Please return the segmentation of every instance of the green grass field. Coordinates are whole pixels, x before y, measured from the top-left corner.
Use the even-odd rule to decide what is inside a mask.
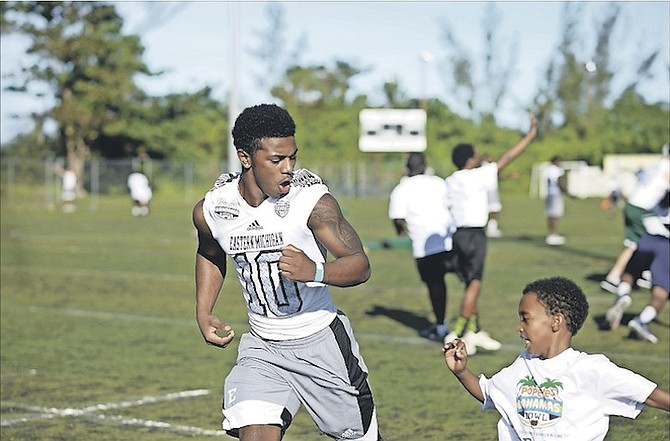
[[[228,439],[220,430],[220,405],[223,380],[236,358],[236,344],[223,351],[204,344],[195,325],[193,275],[195,240],[189,214],[195,201],[155,199],[152,214],[146,218],[131,218],[129,201],[124,197],[100,198],[94,211],[86,200],[73,215],[45,209],[39,195],[3,201],[1,247],[1,439],[6,440],[49,440],[88,441],[137,440],[158,441],[219,438]],[[480,301],[482,325],[504,344],[498,353],[479,353],[470,360],[471,369],[490,375],[511,362],[523,347],[516,332],[518,299],[525,284],[538,278],[561,274],[574,280],[588,293],[591,309],[587,322],[573,342],[579,350],[604,353],[617,363],[649,377],[666,390],[670,385],[669,348],[669,311],[667,307],[651,327],[661,341],[655,345],[630,339],[625,325],[615,332],[601,332],[596,324],[614,298],[599,289],[597,279],[609,268],[622,245],[622,218],[609,221],[596,200],[567,200],[567,212],[560,229],[569,238],[566,246],[550,248],[543,243],[545,225],[541,200],[503,194],[504,209],[499,223],[506,236],[490,241],[483,291]],[[421,339],[416,333],[431,320],[430,305],[408,249],[369,249],[374,274],[368,282],[358,287],[332,290],[337,305],[349,315],[370,372],[370,379],[376,398],[380,428],[387,439],[396,441],[495,440],[497,413],[480,411],[479,404],[461,387],[444,365],[440,345]],[[393,236],[393,230],[386,214],[386,200],[339,200],[345,212],[366,243]],[[635,420],[612,418],[608,440],[667,440],[670,436],[669,413],[648,408]],[[227,280],[215,312],[240,332],[246,330],[246,314],[236,279]],[[322,439],[305,411],[299,413],[284,440],[309,441]],[[457,279],[449,277],[448,317],[456,312],[463,288]],[[637,290],[625,322],[647,302],[649,291]]]

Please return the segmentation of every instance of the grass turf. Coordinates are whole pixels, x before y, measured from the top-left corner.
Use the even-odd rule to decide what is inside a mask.
[[[193,319],[194,292],[193,275],[195,240],[189,216],[194,202],[157,196],[149,218],[131,218],[129,201],[122,197],[100,198],[94,206],[83,200],[74,214],[49,211],[38,201],[3,201],[1,248],[1,436],[3,440],[139,440],[156,441],[219,437],[222,381],[235,360],[236,344],[223,351],[204,345]],[[518,299],[525,284],[540,277],[560,275],[573,279],[586,291],[591,307],[588,321],[574,340],[575,348],[589,352],[603,352],[618,364],[645,375],[667,390],[670,382],[669,353],[669,310],[667,306],[652,327],[660,342],[653,345],[629,338],[625,326],[613,332],[602,332],[597,325],[614,298],[597,287],[599,278],[612,264],[623,243],[621,215],[610,221],[594,199],[567,201],[567,212],[559,227],[568,240],[564,247],[549,247],[544,244],[545,223],[541,200],[503,194],[504,209],[499,221],[505,237],[490,240],[480,305],[482,326],[504,344],[497,353],[481,353],[471,358],[470,369],[490,375],[511,362],[522,347],[516,332]],[[379,249],[371,246],[368,251],[373,267],[372,279],[358,287],[332,290],[335,303],[349,315],[370,372],[370,380],[376,398],[380,428],[387,439],[398,441],[495,440],[497,412],[484,412],[445,368],[439,344],[421,339],[416,333],[432,320],[428,299],[408,248]],[[343,210],[366,244],[394,236],[384,199],[340,199]],[[608,440],[669,439],[669,413],[647,408],[635,421],[613,417]],[[247,329],[245,309],[236,279],[227,280],[215,312],[241,332]],[[307,441],[323,439],[304,410],[298,414],[284,440]],[[457,312],[463,286],[449,274],[448,318]],[[624,322],[640,310],[649,298],[647,290],[637,290]],[[192,390],[194,395],[169,395]]]

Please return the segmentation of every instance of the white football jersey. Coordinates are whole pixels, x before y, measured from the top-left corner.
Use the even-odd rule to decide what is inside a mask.
[[[247,305],[250,328],[256,335],[269,340],[285,340],[305,337],[327,327],[336,315],[336,308],[332,301],[327,285],[313,282],[295,282],[280,276],[278,266],[282,246],[291,244],[300,249],[315,262],[325,262],[325,254],[307,225],[308,219],[315,205],[328,189],[318,176],[305,169],[297,169],[294,174],[289,193],[278,199],[269,197],[257,207],[250,206],[241,196],[238,189],[240,173],[222,174],[205,197],[203,208],[206,221],[213,235],[232,262],[236,270]]]

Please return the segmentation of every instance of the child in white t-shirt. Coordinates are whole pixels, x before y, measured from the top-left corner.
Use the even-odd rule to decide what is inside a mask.
[[[646,405],[670,411],[670,394],[639,374],[618,366],[603,355],[580,352],[571,347],[572,338],[582,326],[588,313],[588,303],[583,292],[573,281],[560,277],[536,280],[525,287],[519,305],[519,334],[525,343],[525,349],[510,366],[504,368],[489,379],[483,375],[477,376],[467,369],[467,352],[463,341],[459,339],[444,345],[444,355],[447,366],[468,391],[481,402],[483,409],[495,408],[501,415],[498,425],[498,440],[603,440],[609,428],[609,416],[614,415],[635,418]]]

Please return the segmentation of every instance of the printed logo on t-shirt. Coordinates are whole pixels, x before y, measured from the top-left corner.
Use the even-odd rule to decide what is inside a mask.
[[[529,375],[520,380],[517,384],[518,386],[516,404],[518,416],[524,425],[535,428],[542,428],[551,426],[557,423],[562,416],[563,410],[563,402],[559,396],[560,389],[563,389],[563,384],[558,380],[546,379],[539,386],[533,377]]]

